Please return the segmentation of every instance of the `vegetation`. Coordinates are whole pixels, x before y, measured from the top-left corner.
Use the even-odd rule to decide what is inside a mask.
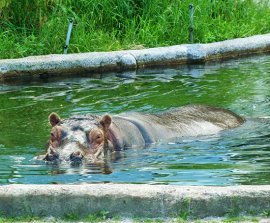
[[[165,0],[90,0],[19,0],[0,0],[0,58],[14,58],[41,54],[62,53],[66,35],[69,18],[73,17],[75,21],[68,53],[96,51],[106,51],[147,47],[165,46],[176,44],[188,43],[189,23],[189,9],[188,5],[192,2],[195,8],[194,16],[195,34],[194,42],[204,43],[234,38],[266,33],[270,31],[270,8],[265,6],[266,3],[256,3],[252,0]]]
[[[78,214],[70,214],[62,218],[48,217],[43,217],[31,216],[11,217],[1,217],[0,215],[0,223],[13,222],[37,222],[35,223],[44,222],[89,222],[93,223],[98,222],[107,222],[105,221],[112,222],[120,222],[120,220],[118,220],[118,217],[110,218],[108,215],[109,213],[105,211],[100,211],[95,214],[91,214],[84,217],[82,217]]]
[[[88,215],[83,217],[79,214],[71,213],[61,218],[56,218],[51,216],[49,217],[26,216],[16,217],[4,217],[0,215],[0,223],[11,222],[36,222],[34,223],[49,222],[61,223],[68,222],[89,222],[94,223],[98,222],[111,223],[118,223],[123,222],[123,218],[116,216],[111,215],[108,211],[98,211],[97,213]],[[263,215],[259,216],[254,215],[243,216],[238,214],[232,217],[232,216],[223,217],[215,218],[197,219],[189,218],[187,214],[183,216],[181,215],[177,218],[145,218],[137,217],[129,218],[127,222],[132,222],[137,223],[141,222],[150,223],[160,223],[164,222],[181,223],[187,223],[191,222],[198,223],[228,223],[255,222],[253,223],[269,220],[268,216]]]

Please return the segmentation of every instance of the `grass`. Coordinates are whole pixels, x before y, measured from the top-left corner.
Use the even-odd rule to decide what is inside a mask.
[[[41,54],[62,53],[69,19],[72,16],[75,20],[68,53],[75,53],[95,51],[108,51],[134,48],[139,47],[152,47],[188,43],[189,17],[188,5],[192,2],[195,8],[194,17],[194,43],[205,43],[240,37],[245,37],[257,34],[269,33],[270,29],[270,8],[262,4],[257,4],[252,0],[188,0],[141,0],[106,0],[102,1],[96,0],[79,0],[75,1],[69,0],[23,0],[19,1],[11,0],[0,0],[0,58],[15,58]]]
[[[88,215],[82,218],[80,215],[72,214],[65,216],[64,220],[67,221],[82,221],[80,220],[87,222],[100,222],[105,221],[111,219],[110,216],[109,212],[105,211],[100,211],[96,213]],[[112,219],[116,220],[119,218],[115,217]]]

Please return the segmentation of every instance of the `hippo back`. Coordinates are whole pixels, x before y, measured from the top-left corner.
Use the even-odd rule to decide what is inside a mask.
[[[229,110],[226,109],[213,107],[205,105],[186,105],[188,106],[181,107],[164,113],[160,115],[161,119],[159,120],[170,120],[171,125],[179,123],[184,123],[205,122],[211,123],[223,129],[235,128],[245,122],[245,119]]]
[[[190,136],[195,136],[204,135],[215,134],[222,130],[236,127],[242,124],[246,120],[227,109],[217,108],[205,105],[188,105],[178,108],[174,109],[161,113],[155,114],[133,113],[122,114],[121,117],[124,119],[129,121],[134,124],[138,128],[145,139],[146,143],[150,143],[157,142],[161,140],[166,139],[165,140],[177,137]]]

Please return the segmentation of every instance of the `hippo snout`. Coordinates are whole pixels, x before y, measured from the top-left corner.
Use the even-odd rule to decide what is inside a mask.
[[[44,158],[44,160],[50,163],[71,162],[72,163],[82,163],[83,158],[84,160],[84,155],[82,151],[76,146],[78,144],[76,143],[68,143],[61,147],[60,147],[56,149],[50,147],[47,152],[47,153]]]

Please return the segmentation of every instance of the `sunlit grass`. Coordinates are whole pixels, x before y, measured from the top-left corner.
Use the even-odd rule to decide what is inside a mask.
[[[107,51],[136,48],[136,46],[151,47],[189,43],[189,4],[193,3],[195,8],[194,19],[195,30],[194,43],[205,43],[266,33],[270,31],[270,8],[262,4],[257,4],[250,0],[197,0],[191,1],[181,0],[158,0],[154,1],[118,0],[113,1],[109,0],[100,1],[96,0],[79,0],[75,1],[67,0],[40,0],[34,1],[26,0],[18,1],[12,0],[8,6],[3,8],[0,17],[0,58],[14,58],[41,54],[62,53],[66,35],[69,17],[74,17],[75,21],[68,53],[99,51]]]

